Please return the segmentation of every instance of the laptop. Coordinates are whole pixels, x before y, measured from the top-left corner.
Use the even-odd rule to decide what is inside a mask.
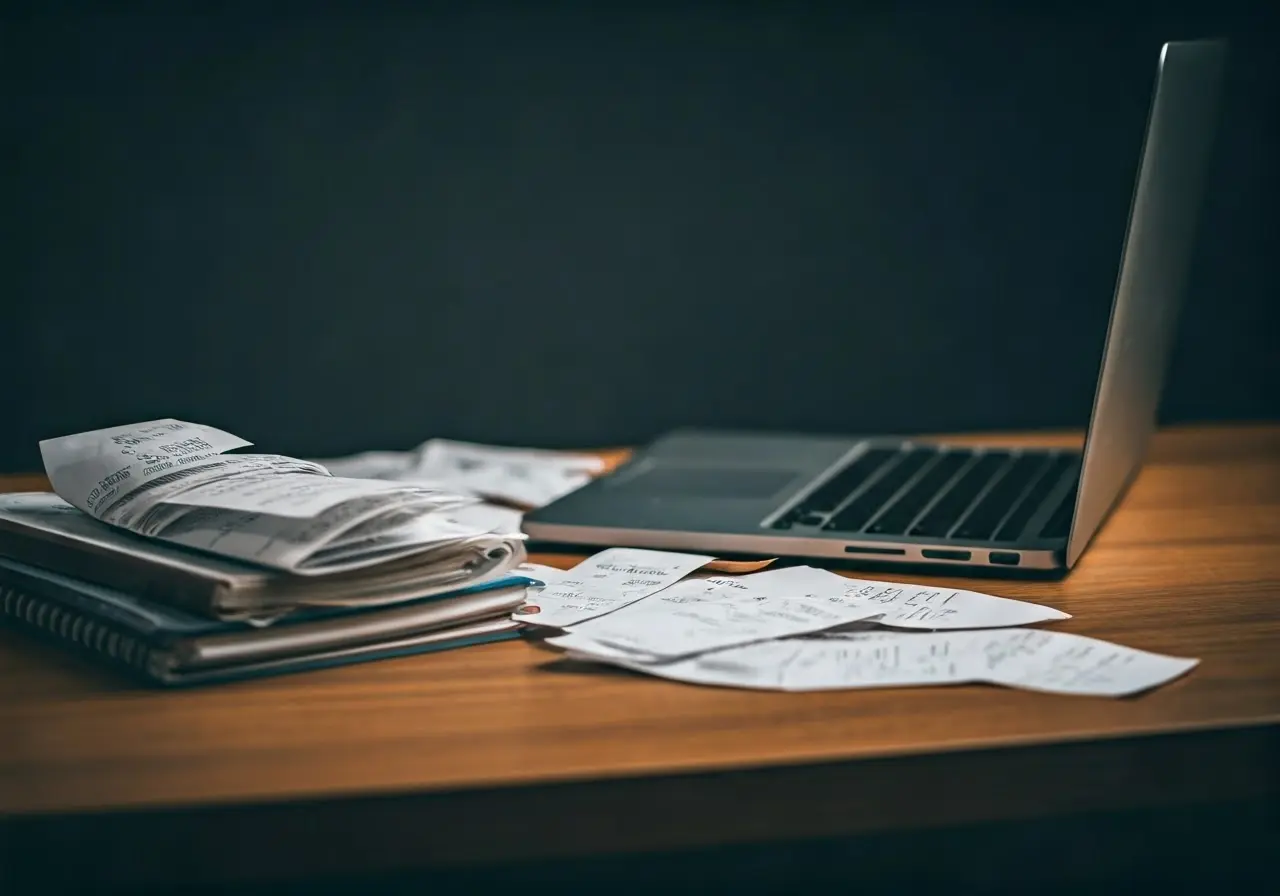
[[[1076,563],[1140,467],[1155,420],[1180,304],[1211,152],[1227,50],[1224,40],[1167,42],[1162,48],[1092,410],[1082,450],[959,445],[923,439],[883,436],[861,438],[687,429],[670,432],[641,450],[617,470],[524,517],[524,530],[533,540],[576,546],[628,546],[715,554],[853,560],[872,565],[932,566],[951,571],[1066,574]]]

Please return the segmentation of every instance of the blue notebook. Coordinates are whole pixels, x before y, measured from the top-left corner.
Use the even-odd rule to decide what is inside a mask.
[[[6,558],[0,558],[0,618],[40,631],[66,645],[132,670],[153,683],[168,686],[203,684],[307,670],[448,649],[515,638],[521,626],[510,617],[523,601],[526,587],[538,581],[525,575],[510,575],[459,590],[378,608],[301,610],[267,627],[241,621],[219,621]]]

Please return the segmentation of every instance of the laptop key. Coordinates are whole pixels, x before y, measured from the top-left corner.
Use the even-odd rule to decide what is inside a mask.
[[[1042,538],[1063,538],[1068,534],[1073,513],[1078,489],[1078,485],[1072,488],[1063,498],[1054,512],[1043,528],[1040,534]]]
[[[948,490],[910,531],[913,536],[944,538],[960,519],[973,501],[1009,459],[1010,455],[1006,452],[989,452],[982,455]]]
[[[894,502],[892,506],[881,513],[866,530],[878,534],[903,534],[923,508],[939,493],[974,455],[971,451],[948,451],[920,477],[907,493]]]
[[[901,456],[897,463],[888,469],[834,517],[823,529],[847,532],[860,532],[890,498],[911,479],[940,450],[932,448],[919,448],[898,452]]]
[[[1053,459],[1012,511],[991,540],[1003,542],[1017,540],[1031,518],[1075,459],[1070,455],[1059,455]]]
[[[952,537],[965,539],[984,540],[989,539],[1010,508],[1034,476],[1045,465],[1045,455],[1023,455],[1014,460],[1001,477],[954,531]]]
[[[804,499],[793,511],[795,520],[809,513],[828,513],[832,511],[876,472],[898,454],[897,450],[889,448],[875,448],[865,452],[850,464],[838,472]]]

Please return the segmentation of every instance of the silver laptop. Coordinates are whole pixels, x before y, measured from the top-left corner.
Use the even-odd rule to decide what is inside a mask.
[[[525,531],[535,540],[581,546],[634,546],[705,553],[856,560],[974,570],[1065,572],[1077,561],[1140,467],[1154,425],[1208,168],[1226,54],[1224,41],[1169,42],[1162,49],[1092,412],[1082,452],[995,446],[973,447],[899,437],[858,438],[692,430],[673,431],[649,445],[618,470],[523,518]]]

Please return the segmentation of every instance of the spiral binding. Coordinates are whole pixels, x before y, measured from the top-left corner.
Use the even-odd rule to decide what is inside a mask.
[[[148,644],[131,634],[50,601],[33,597],[14,588],[0,585],[0,618],[14,619],[47,634],[145,674],[149,672],[151,660],[151,649]]]

